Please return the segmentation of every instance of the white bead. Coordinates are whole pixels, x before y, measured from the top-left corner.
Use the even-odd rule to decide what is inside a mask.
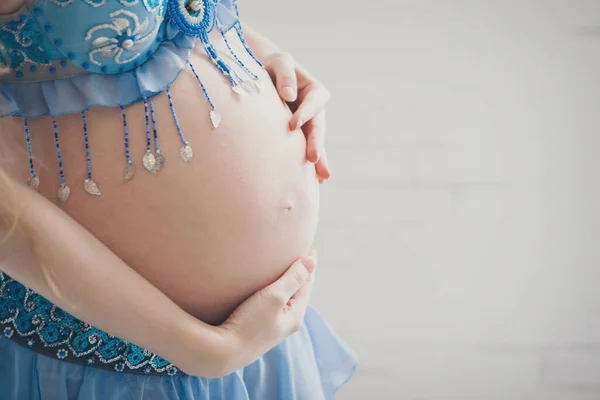
[[[203,8],[203,4],[201,0],[194,0],[189,3],[189,7],[193,12],[197,12],[201,10]]]
[[[129,49],[133,47],[134,43],[135,42],[131,39],[125,39],[122,43],[122,47],[125,49]]]

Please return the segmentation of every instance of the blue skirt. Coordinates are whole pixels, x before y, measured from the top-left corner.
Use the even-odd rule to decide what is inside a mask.
[[[46,356],[18,344],[10,339],[0,336],[0,400],[118,400],[123,399],[134,400],[327,400],[334,399],[336,391],[349,380],[355,368],[355,359],[353,355],[333,332],[316,310],[309,306],[306,314],[304,327],[281,344],[267,353],[254,363],[223,378],[213,379],[183,375],[173,376],[151,376],[128,373],[119,373],[64,361]]]

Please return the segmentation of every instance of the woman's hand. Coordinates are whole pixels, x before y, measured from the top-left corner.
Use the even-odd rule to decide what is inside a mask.
[[[253,52],[261,61],[270,75],[277,88],[280,97],[289,104],[294,113],[290,121],[290,130],[302,129],[307,141],[307,159],[315,165],[318,178],[321,184],[331,176],[324,144],[325,134],[325,113],[324,109],[330,98],[328,90],[301,66],[297,64],[291,55],[280,51],[278,46],[270,40],[244,24],[243,29],[248,43]]]
[[[302,327],[305,313],[313,286],[316,263],[316,257],[314,251],[309,257],[298,260],[275,282],[252,296],[237,308],[225,323],[220,326],[223,337],[228,345],[228,364],[223,372],[224,376],[253,362]]]
[[[307,141],[307,159],[315,165],[320,184],[330,178],[331,174],[328,164],[324,141],[326,128],[325,113],[325,107],[330,99],[330,93],[324,86],[307,72],[303,67],[296,63],[292,56],[287,53],[278,52],[266,57],[263,63],[275,84],[281,98],[288,103],[294,113],[290,121],[290,130],[302,129]]]

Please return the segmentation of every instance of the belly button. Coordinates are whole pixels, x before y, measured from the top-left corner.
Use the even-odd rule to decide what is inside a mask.
[[[287,202],[284,206],[284,213],[287,215],[289,215],[292,211],[293,206],[291,202]]]

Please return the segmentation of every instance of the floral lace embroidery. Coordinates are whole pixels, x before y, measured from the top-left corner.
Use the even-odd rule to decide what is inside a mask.
[[[102,60],[112,58],[118,64],[126,64],[136,59],[140,56],[141,44],[156,36],[162,19],[162,13],[157,13],[153,29],[149,27],[149,21],[146,17],[141,24],[136,14],[126,10],[119,10],[109,15],[113,24],[103,24],[95,26],[88,31],[85,38],[87,41],[91,40],[96,33],[100,31],[110,30],[114,31],[113,36],[99,36],[91,42],[94,47],[89,53],[89,61],[97,65],[102,65],[102,62],[97,59],[98,54]],[[127,54],[128,58],[122,59],[123,54]]]

